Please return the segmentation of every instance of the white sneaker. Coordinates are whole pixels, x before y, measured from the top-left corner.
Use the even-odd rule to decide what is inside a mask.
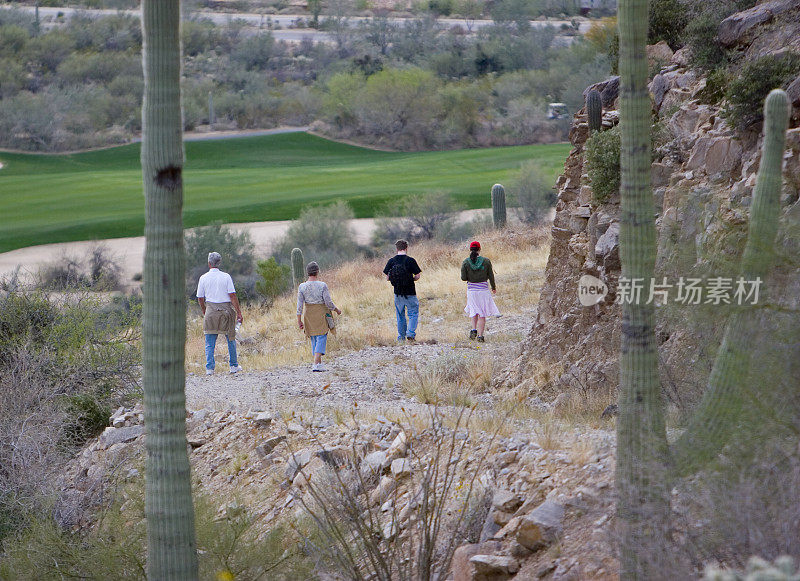
[[[312,367],[312,371],[317,372],[324,372],[328,370],[325,367],[322,363],[318,364],[313,364]]]
[[[212,369],[206,369],[206,375],[209,376],[214,374],[214,370]]]
[[[233,374],[237,373],[243,370],[241,366],[234,366],[230,368],[230,373]]]

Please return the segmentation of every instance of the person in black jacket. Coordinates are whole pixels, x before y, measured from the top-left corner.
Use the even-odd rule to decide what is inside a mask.
[[[397,254],[388,261],[383,271],[387,279],[394,288],[394,297],[398,336],[398,342],[411,342],[415,341],[419,309],[419,303],[416,293],[415,282],[421,277],[421,271],[415,259],[407,255],[408,242],[401,239],[395,243]],[[406,321],[406,312],[408,317]]]
[[[496,293],[496,286],[491,261],[487,258],[480,255],[481,246],[479,242],[473,241],[470,245],[470,256],[463,261],[461,269],[461,280],[467,282],[467,304],[464,311],[472,320],[472,328],[469,335],[470,340],[476,339],[480,342],[484,342],[484,336],[486,317],[491,316],[502,316],[495,303],[492,295]],[[489,289],[491,284],[491,294]]]

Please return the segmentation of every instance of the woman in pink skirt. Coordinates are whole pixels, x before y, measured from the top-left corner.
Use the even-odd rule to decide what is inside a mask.
[[[469,336],[472,341],[477,338],[477,342],[485,342],[484,333],[486,321],[486,317],[501,315],[493,299],[492,295],[496,293],[495,279],[490,260],[480,255],[481,246],[476,240],[470,244],[470,256],[462,263],[460,279],[467,282],[467,304],[464,311],[472,320],[472,329]],[[491,284],[491,293],[488,289]]]

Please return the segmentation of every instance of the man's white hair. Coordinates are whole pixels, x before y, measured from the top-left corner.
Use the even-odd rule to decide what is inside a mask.
[[[221,262],[221,255],[217,252],[213,251],[208,254],[208,263],[213,269],[219,266]]]

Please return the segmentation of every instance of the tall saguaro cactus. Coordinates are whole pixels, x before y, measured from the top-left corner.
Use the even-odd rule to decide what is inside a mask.
[[[593,89],[589,91],[586,97],[586,109],[590,133],[600,131],[602,126],[602,100],[600,94],[597,90]]]
[[[149,579],[183,581],[198,579],[198,568],[188,455],[186,450],[184,372],[185,326],[185,264],[182,216],[183,194],[182,178],[183,158],[180,82],[181,69],[179,0],[142,0],[144,95],[142,110],[143,129],[141,158],[145,199],[145,232],[143,334],[143,377],[146,433],[146,475],[147,575]]]
[[[621,534],[620,579],[655,579],[663,577],[663,553],[668,537],[669,498],[666,469],[667,451],[664,411],[658,374],[654,306],[633,301],[622,301],[622,334],[620,358],[620,383],[616,478],[618,501],[617,508]],[[647,63],[645,51],[648,21],[648,0],[620,0],[618,11],[620,46],[619,64],[621,87],[620,125],[621,129],[621,203],[620,254],[623,277],[648,281],[654,277],[656,250],[655,210],[650,183],[650,105],[647,84]]]
[[[751,397],[746,392],[748,371],[750,366],[752,333],[757,314],[752,309],[738,307],[730,318],[702,400],[684,433],[675,445],[674,462],[679,474],[686,474],[703,465],[713,458],[729,440],[737,428],[742,408]],[[745,281],[764,280],[774,262],[774,243],[777,231],[782,183],[782,164],[789,113],[788,95],[783,90],[774,90],[767,97],[764,110],[765,114],[763,151],[754,192],[747,241],[741,265],[741,276]]]
[[[304,257],[300,248],[294,248],[291,252],[291,264],[293,285],[295,289],[300,285],[304,278]]]
[[[506,206],[506,199],[504,187],[499,183],[492,186],[491,193],[492,213],[494,228],[501,229],[505,227],[507,219]]]

